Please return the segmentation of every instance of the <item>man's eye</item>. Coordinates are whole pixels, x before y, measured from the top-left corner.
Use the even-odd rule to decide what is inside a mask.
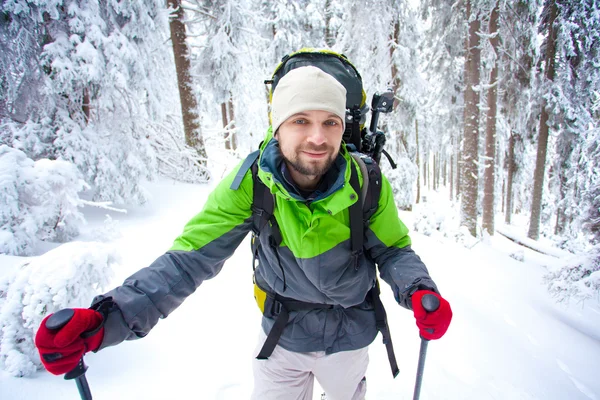
[[[327,120],[326,122],[325,120],[325,125],[331,126],[335,126],[338,125],[338,122],[334,120]]]
[[[304,119],[296,119],[295,121],[294,119],[294,124],[305,124],[306,122],[306,120]]]

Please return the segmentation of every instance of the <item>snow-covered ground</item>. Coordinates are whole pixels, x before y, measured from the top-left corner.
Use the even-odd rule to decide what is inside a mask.
[[[584,304],[558,305],[551,299],[542,281],[546,265],[556,262],[555,258],[524,249],[499,234],[468,249],[448,240],[412,233],[413,247],[426,263],[443,294],[453,306],[454,320],[445,337],[429,344],[421,399],[489,399],[600,400],[600,308],[596,300]],[[261,316],[253,300],[249,242],[245,241],[217,278],[204,283],[185,303],[142,340],[126,343],[86,356],[87,377],[94,399],[248,399],[252,389],[251,360],[255,350]],[[114,272],[114,286],[138,269],[147,265],[168,248],[187,220],[199,210],[213,185],[190,185],[162,180],[146,185],[153,197],[145,207],[131,209],[125,214],[103,210],[85,210],[89,223],[81,239],[93,240],[108,212],[122,235],[113,241],[122,260]],[[387,286],[382,288],[400,370],[398,378],[392,379],[384,347],[379,336],[370,348],[370,365],[367,375],[369,399],[412,399],[420,340],[412,313],[396,305]],[[74,382],[40,371],[30,377],[18,379],[0,371],[0,399],[78,399],[79,395]],[[0,255],[0,277],[16,269],[25,259]],[[508,255],[521,250],[525,261],[518,261]],[[402,213],[402,218],[411,226],[412,213]],[[320,387],[315,387],[314,399],[321,399]]]

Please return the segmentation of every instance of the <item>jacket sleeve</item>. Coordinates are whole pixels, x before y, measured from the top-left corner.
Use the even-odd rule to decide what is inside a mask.
[[[381,278],[391,286],[396,300],[402,306],[412,310],[411,296],[416,290],[425,289],[438,292],[436,285],[431,278],[425,265],[414,251],[410,248],[411,242],[407,228],[400,219],[394,202],[392,189],[388,180],[382,175],[382,185],[378,208],[370,221],[369,228],[366,233],[366,240],[365,247],[369,255],[378,265]]]
[[[251,228],[252,180],[251,173],[247,173],[238,190],[230,190],[230,186],[239,166],[223,180],[209,196],[201,212],[192,218],[186,225],[181,235],[176,238],[171,249],[159,257],[149,266],[140,270],[125,280],[122,285],[94,299],[92,307],[105,315],[105,334],[101,349],[124,341],[144,337],[161,318],[165,318],[187,298],[204,280],[211,279],[219,273],[224,263],[234,252]]]

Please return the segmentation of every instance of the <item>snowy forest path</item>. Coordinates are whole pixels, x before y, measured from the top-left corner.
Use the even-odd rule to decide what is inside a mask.
[[[499,236],[468,249],[449,241],[412,233],[413,247],[426,264],[444,296],[450,301],[454,312],[453,322],[445,337],[429,344],[426,367],[421,395],[423,399],[495,400],[499,399],[596,400],[600,389],[596,374],[600,367],[600,325],[597,306],[558,306],[550,297],[542,282],[544,263],[553,258],[527,250],[524,263],[508,257],[517,245]],[[247,237],[216,279],[204,282],[195,293],[165,320],[160,322],[147,337],[87,355],[88,379],[94,399],[248,399],[252,390],[252,362],[256,349],[261,315],[253,300],[251,258]],[[130,211],[127,215],[116,216],[123,236],[113,242],[120,248],[123,260],[113,282],[116,286],[127,276],[151,262],[168,248],[185,223],[200,209],[212,186],[177,184],[160,181],[149,184],[154,197],[145,208]],[[367,375],[369,399],[392,400],[412,398],[420,341],[412,313],[396,305],[391,291],[383,284],[382,300],[386,306],[400,371],[398,379],[391,378],[385,349],[379,336],[370,348],[370,363]],[[75,384],[41,371],[29,379],[12,378],[5,373],[0,374],[0,398],[57,400],[77,397]],[[410,228],[412,215],[402,212],[401,216]],[[320,399],[321,390],[316,386],[313,399]]]

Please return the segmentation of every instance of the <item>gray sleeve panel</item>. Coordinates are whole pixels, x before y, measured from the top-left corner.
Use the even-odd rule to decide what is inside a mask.
[[[146,336],[160,318],[165,318],[185,300],[202,282],[215,276],[219,273],[224,263],[233,253],[247,234],[251,225],[251,218],[243,224],[196,251],[169,251],[159,257],[148,267],[141,269],[125,280],[122,285],[95,299],[94,303],[111,296],[117,307],[109,313],[105,323],[105,335],[101,348],[112,346],[126,340],[136,339]]]
[[[126,324],[120,309],[116,308],[105,317],[106,319],[104,326],[105,327],[103,340],[101,345],[97,351],[99,351],[103,349],[120,343],[125,340],[133,340],[139,338]],[[103,296],[97,296],[94,300],[94,304],[104,299],[106,297],[102,295]]]
[[[403,248],[391,247],[386,246],[378,240],[372,231],[368,230],[367,237],[370,244],[369,253],[374,260],[378,264],[381,278],[391,286],[396,300],[400,305],[408,309],[412,309],[411,298],[412,294],[417,290],[429,290],[439,293],[437,287],[430,276],[426,267],[417,254],[408,246]],[[378,241],[378,245],[373,243]]]

